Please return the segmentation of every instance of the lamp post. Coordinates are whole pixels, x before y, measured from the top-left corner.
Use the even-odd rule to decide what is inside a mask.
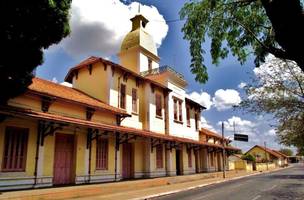
[[[225,148],[224,133],[224,122],[222,122],[222,138],[223,152],[223,160],[222,158],[223,162],[223,177],[225,180],[226,176],[226,155]]]

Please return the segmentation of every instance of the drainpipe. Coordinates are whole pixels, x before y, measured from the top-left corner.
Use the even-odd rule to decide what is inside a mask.
[[[36,146],[35,161],[34,177],[34,186],[33,184],[34,188],[37,184],[37,179],[38,173],[37,175],[38,167],[39,152],[40,140],[41,124],[42,123],[38,122],[38,126],[37,137]]]
[[[119,148],[119,133],[117,132],[115,132],[115,181],[117,181],[117,156]]]

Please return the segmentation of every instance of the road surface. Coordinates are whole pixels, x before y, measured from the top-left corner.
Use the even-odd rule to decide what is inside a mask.
[[[171,195],[155,198],[155,200],[304,200],[304,164],[296,164],[289,168],[274,172],[253,176],[209,186],[200,188],[177,193]]]

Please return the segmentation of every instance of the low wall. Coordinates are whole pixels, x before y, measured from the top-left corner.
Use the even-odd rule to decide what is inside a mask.
[[[229,161],[228,171],[229,170],[235,170],[235,161]]]
[[[252,163],[250,163],[244,160],[238,160],[240,161],[236,161],[234,162],[235,168],[235,170],[240,170],[253,171],[253,167]]]
[[[264,171],[269,170],[277,168],[276,167],[275,163],[267,163],[269,164],[265,163],[256,163],[256,170],[259,171]]]

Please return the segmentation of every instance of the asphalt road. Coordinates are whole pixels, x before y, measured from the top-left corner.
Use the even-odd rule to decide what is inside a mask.
[[[160,197],[154,199],[161,200],[304,200],[304,164],[296,164],[290,168],[270,173],[253,176],[209,186],[191,190],[177,193],[171,195]]]

